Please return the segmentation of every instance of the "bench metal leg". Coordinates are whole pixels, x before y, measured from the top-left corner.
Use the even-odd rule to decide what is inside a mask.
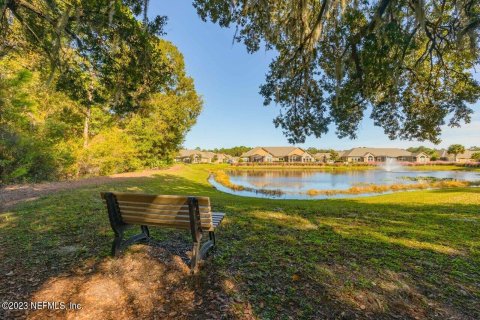
[[[216,240],[214,231],[209,231],[209,238],[212,242],[213,240],[213,244],[215,247],[216,243]]]
[[[142,225],[141,228],[142,232],[138,234],[133,236],[126,240],[123,240],[123,230],[119,232],[116,235],[112,244],[112,256],[117,256],[127,247],[133,244],[141,242],[147,242],[150,238],[149,230],[147,226]]]
[[[111,251],[112,256],[116,256],[115,257],[119,255],[122,249],[123,232],[120,232],[118,235],[117,233],[112,244],[112,253]]]
[[[195,269],[198,262],[200,260],[204,259],[209,251],[215,246],[215,235],[213,231],[209,231],[209,240],[207,241],[200,247],[199,243],[194,243],[194,247],[195,259],[193,255],[192,256],[192,272],[193,274],[196,270]]]
[[[141,228],[143,234],[148,238],[150,238],[150,235],[148,227],[144,225],[142,225]]]

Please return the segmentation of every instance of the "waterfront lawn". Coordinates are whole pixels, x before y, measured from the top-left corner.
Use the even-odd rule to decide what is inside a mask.
[[[82,303],[81,311],[68,311],[70,315],[82,314],[86,317],[151,318],[215,318],[226,314],[228,318],[295,319],[350,318],[437,318],[480,319],[480,188],[466,188],[405,192],[372,197],[311,201],[244,198],[215,191],[207,182],[208,172],[220,166],[194,165],[180,167],[152,178],[139,178],[108,185],[101,185],[47,196],[35,201],[24,203],[0,215],[0,300],[55,300]],[[108,255],[113,234],[98,192],[107,190],[128,191],[161,194],[210,195],[214,210],[228,213],[217,234],[218,246],[213,255],[205,262],[198,276],[190,276],[182,259],[190,240],[187,233],[152,228],[153,234],[160,242],[157,247],[135,246],[119,259],[111,259]],[[34,318],[44,316],[51,311],[43,310],[29,315]],[[67,311],[56,311],[59,316]]]

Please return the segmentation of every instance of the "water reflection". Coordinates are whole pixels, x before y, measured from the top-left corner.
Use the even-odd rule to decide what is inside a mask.
[[[417,183],[416,179],[424,177],[432,177],[438,179],[446,179],[476,181],[480,180],[480,174],[477,172],[465,171],[417,171],[401,170],[395,171],[373,170],[330,171],[308,170],[231,170],[226,172],[229,176],[232,183],[238,185],[251,189],[281,190],[285,193],[281,198],[290,199],[311,199],[312,197],[305,194],[310,190],[343,190],[348,189],[354,186],[372,184],[382,185],[401,184],[408,184]],[[227,188],[226,192],[249,196],[277,198],[272,196],[264,195],[259,195],[258,193],[245,191],[241,194],[238,192],[232,192]],[[330,196],[314,196],[313,198],[325,198]],[[219,189],[225,188],[212,182]],[[338,197],[344,197],[348,195],[335,196]]]

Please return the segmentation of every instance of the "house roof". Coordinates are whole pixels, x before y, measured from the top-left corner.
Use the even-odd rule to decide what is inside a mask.
[[[287,156],[292,152],[298,149],[308,154],[307,152],[300,148],[291,146],[293,147],[257,147],[250,150],[241,155],[241,157],[247,157],[252,156],[258,153],[258,151],[262,149],[268,153],[275,157],[282,157]]]
[[[192,150],[184,149],[180,149],[177,157],[183,158],[185,157],[189,157],[195,155],[201,156],[203,158],[213,158],[215,154],[215,153],[207,151]]]
[[[426,153],[422,151],[420,152],[412,153],[412,156],[417,156],[415,157],[422,155],[428,157],[430,156]]]
[[[317,159],[321,159],[324,158],[324,157],[328,159],[331,158],[331,153],[327,152],[323,152],[321,153],[316,153],[312,156]]]
[[[466,149],[465,152],[457,155],[457,158],[471,159],[474,153],[479,152],[479,151],[470,150]],[[450,157],[454,158],[454,154],[449,154],[447,150],[445,149],[440,150],[442,151],[440,156],[445,158]]]
[[[313,157],[312,155],[301,148],[292,146],[287,146],[289,147],[257,147],[250,150],[241,155],[241,157],[249,157],[259,153],[258,152],[259,150],[263,150],[271,155],[275,157],[285,157],[289,155],[294,151],[296,150],[300,150],[305,154],[309,155]]]
[[[464,151],[466,152],[457,155],[457,160],[458,158],[471,159],[474,153],[478,152],[480,151],[466,150]],[[450,156],[454,156],[453,154],[449,154]]]
[[[178,153],[178,157],[189,157],[195,154],[199,154],[201,152],[197,150],[193,150],[181,149]]]
[[[217,155],[218,159],[232,159],[232,156],[231,156],[227,154],[220,153],[218,154]]]
[[[241,157],[249,157],[254,155],[257,154],[258,151],[262,149],[261,147],[256,147],[242,154]]]
[[[397,157],[404,156],[412,156],[411,152],[403,149],[397,148],[373,148],[361,147],[359,148],[354,148],[346,151],[340,156],[347,157],[362,157],[369,153],[375,156]]]

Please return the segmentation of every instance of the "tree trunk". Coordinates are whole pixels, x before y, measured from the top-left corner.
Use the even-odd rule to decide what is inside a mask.
[[[90,71],[90,75],[92,78],[92,80],[90,84],[89,89],[87,92],[88,106],[86,106],[85,118],[84,122],[83,141],[83,148],[87,148],[89,140],[89,126],[91,115],[91,109],[93,102],[93,88],[94,90],[93,83],[93,79],[94,75],[92,71]]]
[[[84,123],[83,138],[83,146],[85,149],[88,145],[89,135],[89,126],[91,114],[91,108],[89,107],[87,107],[85,115]]]

